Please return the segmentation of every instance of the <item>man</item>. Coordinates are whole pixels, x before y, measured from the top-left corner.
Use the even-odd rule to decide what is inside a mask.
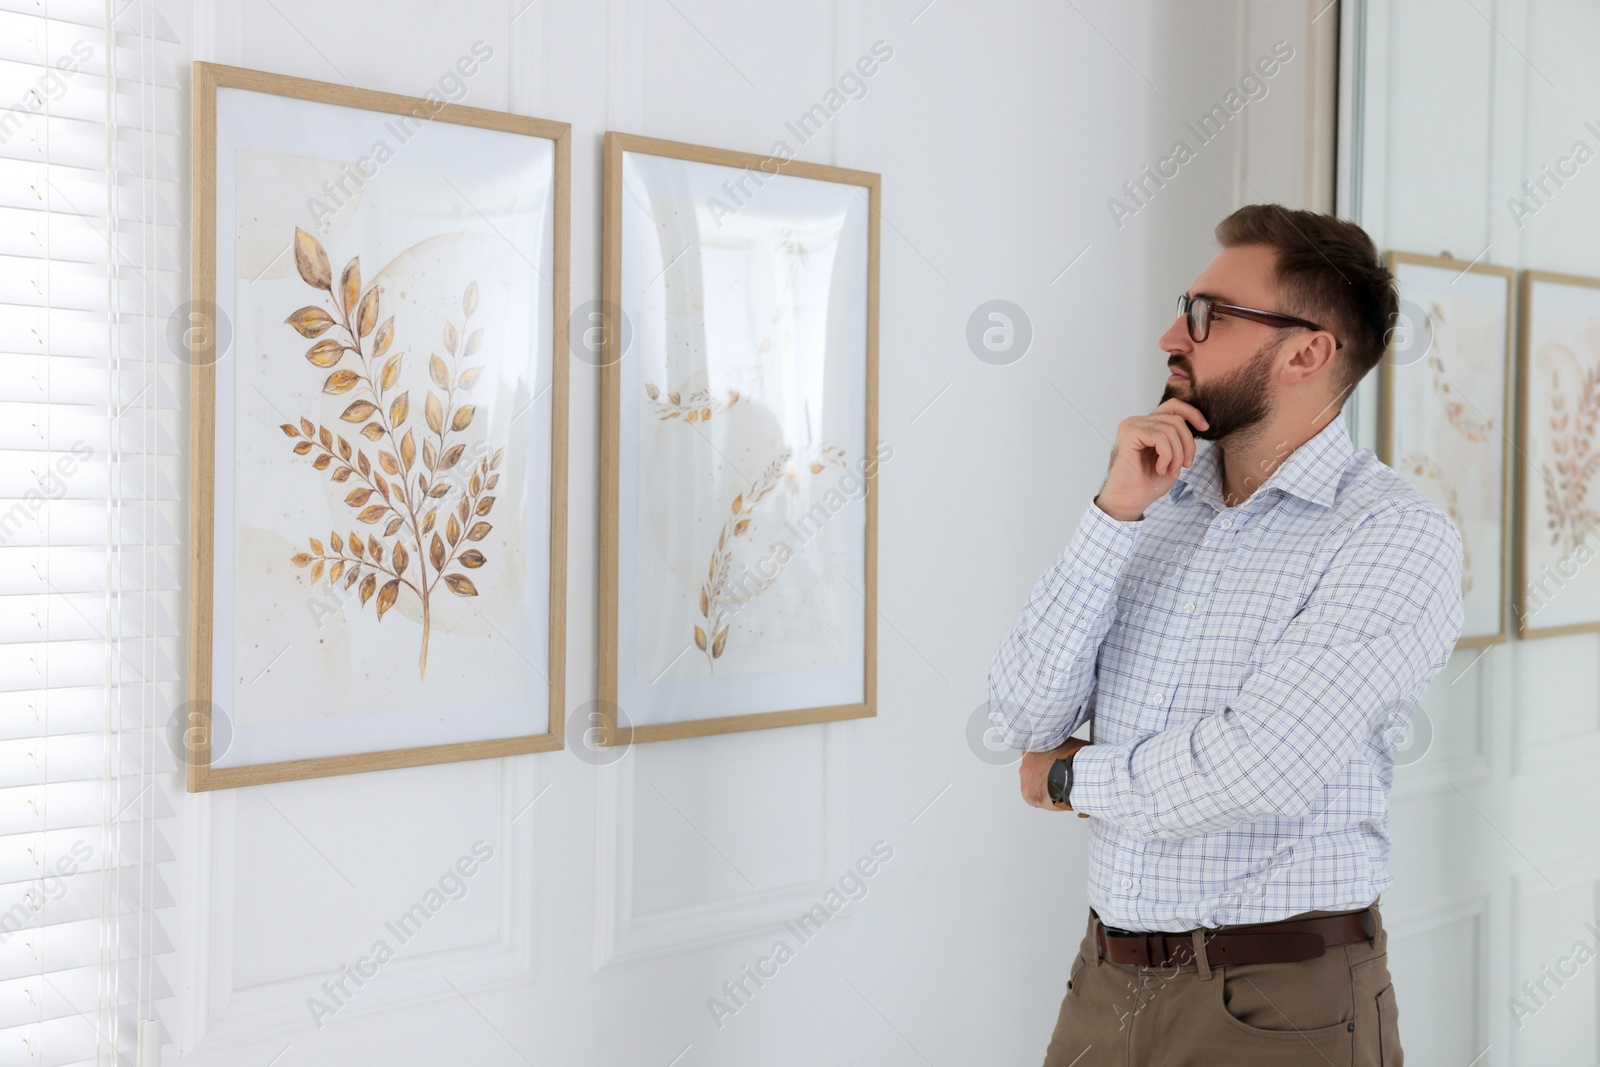
[[[1390,884],[1387,794],[1407,713],[1446,662],[1461,628],[1461,538],[1445,513],[1366,450],[1354,451],[1342,419],[1342,401],[1382,357],[1398,304],[1393,278],[1360,227],[1326,215],[1255,204],[1234,212],[1215,229],[1222,249],[1179,301],[1180,316],[1160,339],[1171,374],[1158,407],[1120,422],[1106,480],[997,652],[990,676],[991,720],[1011,747],[1022,748],[1021,793],[1031,805],[1085,816],[1090,834],[1089,919],[1044,1067],[1402,1063],[1378,895]],[[1067,736],[1092,721],[1092,743]]]

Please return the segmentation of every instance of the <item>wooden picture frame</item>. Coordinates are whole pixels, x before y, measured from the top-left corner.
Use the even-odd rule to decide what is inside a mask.
[[[1600,631],[1600,587],[1581,553],[1600,551],[1600,517],[1583,504],[1594,477],[1582,478],[1583,457],[1597,454],[1591,447],[1595,407],[1600,403],[1600,278],[1525,269],[1520,278],[1518,476],[1514,524],[1516,536],[1514,593],[1519,636],[1534,638]],[[1556,452],[1545,436],[1559,421],[1565,455]],[[1573,508],[1563,504],[1559,521],[1552,514],[1552,497],[1575,501]],[[1551,370],[1553,404],[1545,406],[1544,373]],[[1542,543],[1547,535],[1559,543],[1553,574],[1548,557],[1553,547]],[[1575,465],[1566,481],[1553,465],[1564,460]],[[1561,365],[1569,360],[1580,373],[1561,378]],[[1534,525],[1540,526],[1540,545],[1533,545]],[[1579,320],[1584,324],[1582,341],[1575,336]],[[1581,433],[1587,409],[1590,433]],[[1538,590],[1531,571],[1539,567]],[[1543,504],[1535,508],[1536,492]],[[1533,624],[1543,614],[1544,625]]]
[[[570,128],[567,124],[416,98],[196,61],[193,67],[193,301],[180,358],[192,363],[189,702],[173,721],[190,792],[559,749],[564,745]],[[290,632],[292,652],[266,664],[248,694],[243,679],[273,652],[238,654],[243,633],[262,644]],[[312,637],[290,601],[300,595],[344,602]],[[305,514],[299,530],[332,531],[328,543],[300,531],[292,561],[273,527]],[[357,516],[345,487],[378,486]],[[260,624],[245,605],[283,601],[282,617],[265,610]],[[305,492],[273,495],[279,470]],[[308,398],[297,423],[281,397]],[[264,543],[263,570],[238,566]],[[327,679],[305,708],[294,695]],[[463,55],[456,68],[468,78],[477,64]],[[265,420],[251,389],[274,410]],[[262,441],[279,430],[270,454]]]
[[[1514,410],[1513,339],[1513,268],[1392,250],[1385,261],[1396,277],[1402,301],[1402,321],[1392,334],[1379,371],[1378,458],[1446,509],[1463,536],[1463,631],[1456,648],[1477,647],[1505,642],[1509,635],[1512,463],[1509,428]],[[1457,331],[1455,319],[1466,319]],[[1402,342],[1414,348],[1401,352]]]
[[[602,426],[599,717],[607,746],[872,716],[876,711],[876,468],[886,446],[877,441],[879,175],[772,157],[609,132],[604,143]],[[759,592],[779,587],[794,567],[759,586],[749,576],[768,573],[770,557],[751,562],[757,537],[771,551],[788,542],[777,519],[818,489],[837,454],[824,449],[803,465],[791,424],[775,413],[770,436],[751,428],[761,411],[791,412],[795,390],[766,383],[770,367],[828,367],[825,404],[829,420],[848,404],[860,404],[850,418],[828,423],[855,442],[839,464],[858,472],[860,516],[837,522],[822,533],[846,553],[860,552],[843,564],[817,563],[815,591],[819,604],[848,605],[839,610],[859,641],[790,608],[793,589],[763,601]],[[675,509],[642,552],[639,514],[662,484],[686,486],[685,495],[704,495],[706,507]],[[840,666],[791,667],[793,645],[767,639],[753,615],[775,619],[797,642],[815,641]],[[802,319],[800,272],[849,306],[824,301],[826,316]],[[672,444],[649,450],[654,468],[644,468],[643,426],[647,404],[658,426],[670,424]],[[702,339],[686,355],[667,356],[664,346],[693,335]],[[745,599],[723,615],[729,585],[744,581]],[[826,281],[804,242],[828,249]],[[699,469],[682,467],[696,449],[705,455],[709,479]],[[831,231],[816,221],[822,203],[840,219]],[[804,359],[795,336],[825,337]],[[695,469],[696,477],[654,476],[657,469]],[[779,256],[789,257],[783,283],[773,281]],[[648,278],[640,267],[647,251],[656,256]],[[788,561],[818,546],[799,541]],[[644,358],[661,384],[642,380]],[[859,315],[860,332],[835,317]]]

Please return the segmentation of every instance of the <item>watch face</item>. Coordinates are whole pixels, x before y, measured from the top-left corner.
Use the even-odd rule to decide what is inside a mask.
[[[1059,759],[1052,763],[1048,776],[1047,782],[1048,786],[1047,790],[1049,798],[1052,802],[1059,803],[1064,800],[1063,789],[1065,782],[1065,761]]]

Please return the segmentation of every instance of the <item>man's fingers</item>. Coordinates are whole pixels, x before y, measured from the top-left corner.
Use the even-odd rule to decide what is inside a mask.
[[[1155,412],[1170,411],[1175,412],[1198,427],[1203,429],[1209,427],[1209,422],[1199,410],[1190,404],[1174,397],[1167,400],[1158,406]]]

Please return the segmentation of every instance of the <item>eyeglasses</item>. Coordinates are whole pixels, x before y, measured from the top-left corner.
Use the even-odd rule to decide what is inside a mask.
[[[1179,313],[1186,316],[1187,330],[1192,341],[1199,343],[1207,340],[1211,321],[1214,317],[1231,316],[1275,326],[1299,326],[1322,332],[1323,327],[1304,319],[1278,313],[1217,302],[1208,297],[1183,294],[1178,299],[1177,306]],[[1342,343],[1335,337],[1336,349],[1342,348]]]

